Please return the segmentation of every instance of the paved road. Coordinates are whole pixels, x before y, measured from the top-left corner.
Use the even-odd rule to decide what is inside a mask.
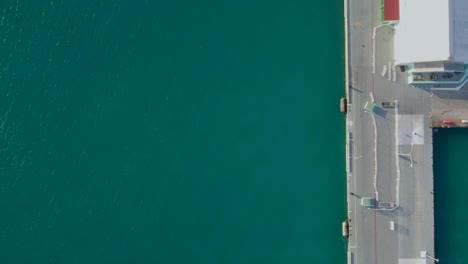
[[[349,111],[347,117],[348,149],[348,216],[350,223],[350,230],[348,263],[387,263],[410,264],[433,263],[431,259],[420,256],[425,250],[429,255],[434,256],[432,151],[431,104],[430,93],[424,90],[407,86],[405,82],[405,75],[388,63],[393,60],[393,29],[388,26],[380,26],[380,0],[359,1],[355,0],[347,0],[349,89],[348,94]],[[374,210],[360,206],[360,197],[374,197],[379,201],[394,204],[399,207],[393,210]],[[381,101],[397,102],[394,108],[379,108]],[[373,101],[377,106],[372,113],[367,113],[363,107]],[[395,222],[395,229],[390,231],[390,221]]]

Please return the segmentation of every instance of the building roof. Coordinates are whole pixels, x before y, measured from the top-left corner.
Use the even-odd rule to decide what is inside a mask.
[[[417,62],[438,61],[454,61],[468,63],[468,21],[468,1],[464,0],[400,0],[400,21],[396,28],[395,36],[394,55],[396,64],[405,64]]]
[[[385,0],[384,3],[384,20],[387,21],[395,21],[399,20],[399,1],[401,0]]]
[[[454,61],[459,61],[468,64],[468,8],[468,1],[464,0],[452,0],[451,9],[452,15],[451,32],[451,36],[453,48],[451,54]]]

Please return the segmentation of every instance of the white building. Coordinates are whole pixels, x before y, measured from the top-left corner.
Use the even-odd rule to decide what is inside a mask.
[[[405,65],[409,72],[409,82],[415,84],[426,84],[436,88],[459,89],[468,78],[465,69],[468,64],[468,0],[384,0],[385,11],[383,20],[393,23],[395,28],[394,45],[394,53],[395,65]]]

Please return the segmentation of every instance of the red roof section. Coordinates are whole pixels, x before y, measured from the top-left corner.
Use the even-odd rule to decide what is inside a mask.
[[[392,21],[399,20],[399,0],[385,0],[384,3],[384,20],[387,21]]]

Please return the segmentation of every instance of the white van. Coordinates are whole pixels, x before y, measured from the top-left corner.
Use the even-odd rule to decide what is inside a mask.
[[[461,123],[464,124],[468,124],[468,120],[461,120]]]

